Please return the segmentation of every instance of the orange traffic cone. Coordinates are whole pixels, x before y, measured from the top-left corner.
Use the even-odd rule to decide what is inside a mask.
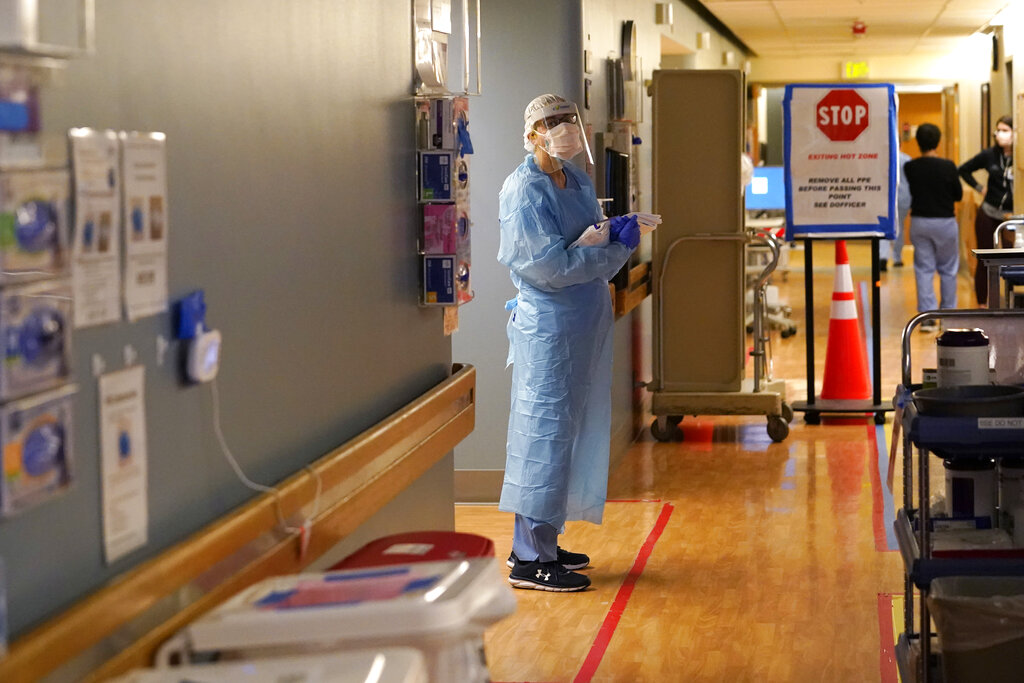
[[[845,241],[839,240],[835,241],[836,269],[823,382],[821,399],[866,399],[872,396],[865,346],[860,332],[854,295],[852,278]]]

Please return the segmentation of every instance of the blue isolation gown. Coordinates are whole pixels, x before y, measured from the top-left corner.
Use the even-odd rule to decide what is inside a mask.
[[[601,521],[607,488],[611,408],[612,332],[613,316],[607,281],[625,264],[632,250],[617,241],[601,247],[567,248],[588,226],[604,219],[589,176],[565,162],[566,189],[559,189],[530,156],[505,181],[499,197],[500,243],[498,260],[510,268],[511,279],[519,291],[508,325],[509,361],[513,369],[506,466],[499,508],[561,528],[566,520]]]

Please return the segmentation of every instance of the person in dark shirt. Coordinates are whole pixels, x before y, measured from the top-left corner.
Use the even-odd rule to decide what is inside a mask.
[[[993,238],[996,227],[1011,216],[1013,211],[1013,121],[1011,116],[1005,115],[998,119],[994,135],[996,144],[984,150],[960,166],[958,170],[960,178],[985,197],[976,215],[975,228],[977,249],[990,249],[994,247]],[[987,274],[984,268],[978,267],[975,272],[974,284],[979,306],[987,302]],[[982,169],[988,170],[987,186],[981,185],[974,177],[975,172]],[[1009,247],[1008,243],[1000,246]]]
[[[914,261],[917,295],[917,308],[920,312],[944,308],[957,308],[957,273],[959,262],[959,233],[954,204],[962,198],[962,188],[956,165],[952,161],[939,157],[936,150],[942,134],[937,126],[926,123],[919,126],[915,136],[922,156],[907,162],[904,167],[912,195],[911,211],[910,240],[914,247]],[[937,271],[940,278],[941,303],[937,306],[933,279]],[[922,328],[935,328],[934,321],[926,321]]]

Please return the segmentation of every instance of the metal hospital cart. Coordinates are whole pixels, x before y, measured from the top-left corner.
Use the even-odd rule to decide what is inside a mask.
[[[988,332],[1001,323],[1024,325],[1024,310],[997,310],[946,310],[920,313],[907,323],[902,335],[902,382],[893,401],[897,409],[897,423],[902,428],[903,480],[903,506],[897,513],[894,529],[905,568],[904,629],[896,646],[896,658],[903,680],[915,680],[925,683],[933,678],[936,668],[928,600],[933,581],[946,577],[1024,577],[1024,558],[1020,552],[992,550],[959,556],[936,556],[932,545],[936,533],[931,511],[930,474],[931,456],[975,461],[983,459],[1018,458],[1024,455],[1024,417],[1006,418],[921,415],[914,404],[910,393],[921,386],[912,382],[910,340],[913,329],[926,319],[978,325]],[[914,588],[920,590],[919,621],[914,625]],[[1007,345],[1016,356],[1016,339],[1012,329]],[[999,347],[995,345],[997,368]]]
[[[748,232],[744,226],[740,160],[744,126],[744,75],[738,70],[655,70],[651,90],[653,98],[653,211],[661,215],[663,222],[654,234],[652,257],[654,301],[653,367],[654,380],[647,386],[652,393],[652,435],[663,442],[672,439],[684,415],[766,415],[768,435],[776,442],[786,439],[793,411],[785,401],[785,381],[771,379],[764,311],[766,282],[778,262],[779,245],[775,238],[761,231]],[[765,244],[773,257],[754,284],[754,321],[753,378],[745,378],[745,269],[747,245],[754,243]],[[709,150],[717,154],[714,164],[707,163]]]

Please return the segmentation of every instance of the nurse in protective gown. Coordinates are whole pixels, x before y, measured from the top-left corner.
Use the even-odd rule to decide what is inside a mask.
[[[567,161],[588,149],[575,105],[555,95],[542,95],[532,101],[525,111],[524,143],[530,154],[505,181],[499,196],[500,242],[498,260],[507,266],[519,294],[509,304],[509,361],[513,369],[506,465],[499,509],[516,513],[509,583],[516,587],[566,592],[586,589],[590,579],[574,571],[589,565],[589,556],[560,549],[556,541],[568,519],[601,523],[606,494],[609,462],[613,315],[607,282],[627,261],[640,236],[635,217],[612,218],[606,244],[568,248],[590,226],[604,220],[590,177]]]

